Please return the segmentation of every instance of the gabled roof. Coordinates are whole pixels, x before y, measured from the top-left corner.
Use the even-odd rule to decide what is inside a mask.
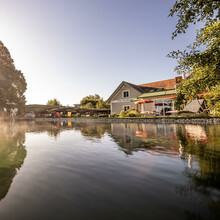
[[[112,94],[107,100],[106,103],[109,104],[111,99],[113,98],[122,87],[122,86],[126,85],[132,88],[140,94],[144,93],[143,92],[143,90],[137,85],[123,81],[122,82],[116,89]]]
[[[128,82],[124,82],[129,85],[135,89],[142,93],[144,92],[143,88],[138,85],[133,84]]]
[[[203,104],[204,100],[205,99],[201,99],[197,100],[193,100],[189,101],[185,107],[184,107],[183,111],[187,111],[195,113],[198,113],[200,109],[202,104]]]

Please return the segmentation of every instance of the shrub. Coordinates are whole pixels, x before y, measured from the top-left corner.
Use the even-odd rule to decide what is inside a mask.
[[[120,118],[126,117],[127,113],[127,111],[124,111],[122,110],[119,115]]]
[[[108,116],[111,118],[115,118],[118,117],[118,114],[114,113],[112,113]]]
[[[123,118],[124,117],[138,117],[140,115],[138,111],[136,109],[132,108],[130,109],[129,109],[126,111],[121,111],[119,117]]]
[[[207,112],[206,112],[202,112],[197,115],[197,117],[201,118],[199,117],[204,118],[210,117],[209,116]]]
[[[138,117],[139,115],[135,112],[130,112],[126,115],[129,117]]]
[[[108,114],[99,114],[98,117],[108,117]]]

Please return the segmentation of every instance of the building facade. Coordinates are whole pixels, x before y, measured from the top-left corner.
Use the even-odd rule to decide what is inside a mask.
[[[176,95],[176,86],[182,81],[182,77],[175,77],[177,78],[155,82],[137,85],[126,82],[123,81],[116,89],[108,99],[108,100],[105,102],[111,106],[111,113],[115,113],[118,114],[122,111],[129,110],[127,109],[134,108],[139,111],[144,114],[149,114],[164,115],[168,112],[174,110],[174,104],[173,99]]]

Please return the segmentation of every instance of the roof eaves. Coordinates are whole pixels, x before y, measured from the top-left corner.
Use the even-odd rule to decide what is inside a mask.
[[[110,101],[121,87],[125,82],[126,81],[122,81],[119,85],[110,96],[106,101],[106,104],[110,104]]]
[[[144,92],[141,88],[140,86],[126,82],[123,82],[130,87],[131,87],[136,91],[139,93],[143,93]]]
[[[122,81],[120,84],[115,90],[110,97],[106,100],[106,104],[110,104],[110,101],[120,89],[122,86],[123,85],[127,85],[127,86],[132,88],[134,90],[140,94],[144,93],[143,92],[143,91],[140,87],[134,84],[128,83],[130,82]],[[134,87],[137,87],[141,89],[139,90],[136,88]]]
[[[174,89],[170,89],[172,90],[166,90],[162,91],[152,92],[145,93],[139,96],[138,98],[142,98],[153,97],[162,96],[174,94],[176,93],[176,90]]]

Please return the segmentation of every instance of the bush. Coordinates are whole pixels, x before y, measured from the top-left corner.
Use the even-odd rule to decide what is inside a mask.
[[[118,117],[118,114],[114,113],[112,113],[108,116],[111,118],[115,118]]]
[[[119,115],[120,118],[126,117],[127,113],[127,111],[124,111],[122,110]]]
[[[140,115],[135,112],[130,112],[126,115],[128,115],[128,117],[138,117]]]
[[[138,117],[140,115],[138,111],[136,109],[132,108],[130,109],[129,109],[126,111],[121,111],[119,116],[120,118],[127,117]]]
[[[197,115],[197,117],[201,118],[199,117],[204,118],[210,117],[209,116],[207,112],[206,112],[202,112]]]
[[[108,114],[99,114],[98,117],[108,117]]]

